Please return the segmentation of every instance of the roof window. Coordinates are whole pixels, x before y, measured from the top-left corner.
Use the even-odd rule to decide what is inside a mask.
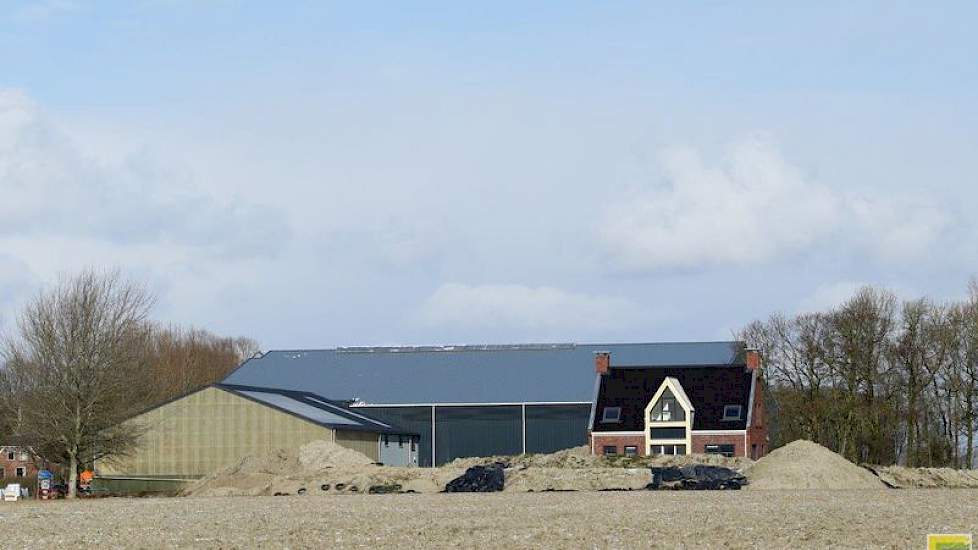
[[[603,409],[603,413],[601,423],[616,423],[620,422],[621,407],[606,407]]]
[[[742,409],[741,405],[725,405],[724,407],[722,421],[736,421],[741,419],[741,413]]]

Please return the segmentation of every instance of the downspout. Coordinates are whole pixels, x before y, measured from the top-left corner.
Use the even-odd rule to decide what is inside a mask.
[[[436,428],[435,425],[435,407],[433,404],[431,407],[431,463],[432,461],[431,467],[436,467],[435,458],[435,448],[436,444],[435,433]]]
[[[522,454],[525,455],[526,453],[526,405],[524,402],[521,406],[522,418]]]

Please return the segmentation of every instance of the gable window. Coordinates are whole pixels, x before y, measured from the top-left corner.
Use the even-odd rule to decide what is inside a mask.
[[[617,423],[620,421],[621,407],[605,407],[603,411],[601,422],[604,423]]]
[[[666,388],[652,409],[650,415],[650,421],[654,422],[685,421],[685,412],[670,389]]]
[[[617,447],[613,445],[607,445],[603,447],[603,454],[606,456],[612,456],[617,455]]]
[[[722,421],[735,421],[741,419],[741,412],[742,410],[741,405],[725,405],[724,407]]]

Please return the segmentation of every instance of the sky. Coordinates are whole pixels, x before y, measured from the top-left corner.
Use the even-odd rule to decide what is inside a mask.
[[[866,283],[888,287],[904,298],[958,299],[978,269],[978,36],[973,31],[978,5],[972,2],[698,2],[410,2],[265,2],[238,0],[0,0],[0,323],[10,332],[22,304],[63,277],[84,269],[120,270],[158,296],[153,316],[163,322],[199,326],[224,335],[252,336],[266,349],[372,345],[723,340],[753,319],[834,307]]]

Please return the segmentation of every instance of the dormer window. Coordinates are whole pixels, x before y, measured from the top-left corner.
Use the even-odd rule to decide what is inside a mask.
[[[616,423],[620,422],[621,407],[604,407],[601,423]]]
[[[725,405],[724,407],[722,421],[736,421],[741,419],[741,413],[742,409],[741,405]]]

